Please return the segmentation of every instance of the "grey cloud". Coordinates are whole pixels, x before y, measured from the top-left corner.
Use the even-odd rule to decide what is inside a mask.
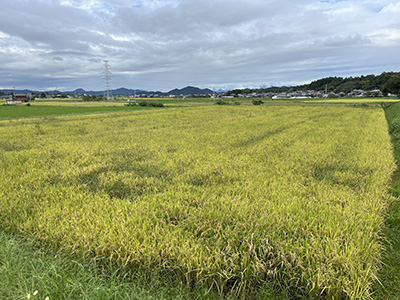
[[[86,52],[71,51],[68,50],[64,51],[53,51],[45,54],[48,55],[60,55],[64,56],[79,57],[85,57],[90,56],[90,54]]]
[[[323,76],[356,75],[362,71],[369,73],[377,71],[399,62],[395,52],[397,34],[394,30],[398,24],[397,15],[386,9],[376,10],[376,4],[356,0],[323,2],[308,0],[296,2],[287,0],[258,0],[238,1],[216,0],[172,0],[160,2],[148,0],[137,2],[129,0],[93,0],[87,9],[82,5],[89,2],[69,1],[70,5],[61,5],[59,0],[17,0],[4,2],[0,15],[0,27],[5,37],[0,39],[0,61],[2,68],[1,75],[12,74],[6,81],[11,85],[13,80],[19,84],[26,78],[26,84],[34,86],[36,82],[48,82],[50,86],[63,86],[73,88],[77,85],[90,89],[102,89],[101,73],[102,59],[108,59],[112,67],[114,86],[144,84],[136,88],[155,89],[159,86],[165,89],[172,88],[185,84],[209,86],[224,85],[266,85],[279,82],[285,84],[317,79]],[[399,8],[396,1],[382,0],[381,6],[391,5],[392,10]],[[39,77],[38,72],[47,76]],[[25,21],[16,23],[16,19]]]
[[[358,47],[362,45],[370,44],[371,42],[369,38],[361,36],[362,35],[350,35],[346,36],[331,36],[315,42],[315,45],[319,47],[354,47],[354,46]]]
[[[61,57],[59,56],[55,56],[51,59],[54,61],[63,61],[65,60]]]

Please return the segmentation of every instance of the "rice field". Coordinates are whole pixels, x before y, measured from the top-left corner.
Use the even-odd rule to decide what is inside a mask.
[[[110,260],[133,272],[150,271],[169,272],[190,287],[205,286],[216,290],[222,295],[233,291],[239,296],[267,281],[311,299],[367,299],[382,259],[381,230],[386,210],[391,200],[387,192],[390,178],[395,166],[383,110],[348,107],[317,107],[209,106],[203,107],[125,112],[118,113],[0,121],[0,220],[3,229],[31,234],[51,247],[70,253],[90,255],[106,262]]]

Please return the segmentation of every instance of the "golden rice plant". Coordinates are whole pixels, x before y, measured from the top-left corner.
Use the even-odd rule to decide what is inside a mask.
[[[98,259],[113,260],[121,266],[135,271],[166,270],[190,286],[206,286],[215,288],[222,294],[229,291],[245,294],[248,289],[268,281],[274,281],[281,286],[315,299],[368,298],[380,262],[382,221],[390,200],[387,193],[388,182],[394,167],[392,151],[383,112],[379,109],[368,109],[349,107],[238,107],[204,107],[112,114],[4,121],[0,123],[0,220],[4,228],[33,234],[51,246],[72,253],[89,253]]]

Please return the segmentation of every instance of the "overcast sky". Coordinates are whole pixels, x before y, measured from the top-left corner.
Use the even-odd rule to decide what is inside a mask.
[[[5,0],[0,5],[0,88],[56,89],[64,91],[82,88],[89,90],[104,90],[104,82],[102,75],[104,60],[108,60],[112,74],[112,89],[122,87],[138,89],[166,91],[191,85],[206,88],[227,89],[279,85],[295,85],[330,76],[356,76],[400,70],[400,2],[392,0],[234,0]]]

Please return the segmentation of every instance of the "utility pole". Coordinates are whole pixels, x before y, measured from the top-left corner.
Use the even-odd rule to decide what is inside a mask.
[[[215,88],[213,88],[213,104],[215,104],[215,95],[216,97],[215,92]]]
[[[104,98],[107,102],[108,101],[112,100],[111,83],[111,76],[112,74],[110,70],[110,67],[107,60],[104,60],[103,71],[104,81],[105,85],[104,94]]]
[[[327,103],[327,83],[325,86],[325,107]]]

